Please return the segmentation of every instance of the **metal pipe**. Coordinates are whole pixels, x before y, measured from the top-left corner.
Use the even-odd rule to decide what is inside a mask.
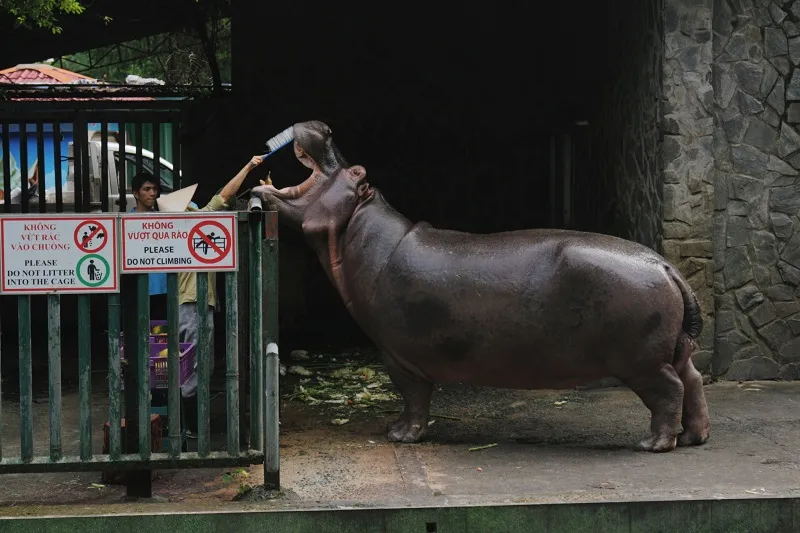
[[[204,468],[215,468],[235,466],[247,466],[263,463],[263,454],[259,451],[244,451],[237,457],[231,457],[225,452],[212,452],[203,458],[196,453],[185,453],[179,458],[171,458],[167,453],[153,453],[149,459],[142,459],[138,454],[124,454],[118,460],[110,461],[108,456],[98,455],[87,461],[81,461],[76,457],[68,456],[58,463],[54,463],[47,457],[40,456],[26,462],[18,458],[4,460],[0,466],[4,474],[23,473],[31,473],[50,474],[58,472],[76,472],[99,471],[110,468],[117,470],[130,470],[147,473],[152,470],[169,469]]]
[[[61,159],[61,142],[60,123],[56,120],[53,124],[53,155],[55,178],[56,212],[63,212],[62,172]]]
[[[209,308],[208,299],[208,272],[197,272],[196,277],[196,301],[198,332],[197,363],[197,388],[196,392],[198,413],[198,453],[201,457],[206,456],[210,453],[210,374],[211,340],[209,333],[208,312]]]
[[[50,458],[54,461],[60,460],[62,456],[61,421],[62,409],[61,362],[60,295],[50,294],[47,298],[48,320],[48,361],[49,395],[50,448]]]
[[[142,459],[150,458],[151,451],[151,439],[150,376],[150,349],[149,345],[150,321],[149,278],[147,274],[138,274],[137,279],[137,300],[138,308],[136,333],[138,338],[137,347],[139,351],[137,359],[138,364],[136,370],[138,377],[138,441],[139,453]]]
[[[263,211],[263,205],[262,200],[258,197],[254,195],[250,199],[248,205],[248,211]]]
[[[32,374],[31,339],[31,300],[29,295],[20,295],[18,299],[19,363],[20,387],[20,415],[21,431],[20,436],[21,458],[23,462],[30,462],[33,458],[33,419]]]
[[[100,162],[101,183],[100,188],[101,211],[105,212],[109,211],[109,184],[108,161],[108,123],[104,121],[101,124],[101,139]],[[120,161],[124,160],[123,156]],[[124,149],[123,147],[122,153],[124,153]],[[124,194],[123,190],[120,194]]]
[[[92,455],[91,398],[91,355],[90,316],[90,296],[83,294],[78,296],[78,316],[80,317],[78,327],[79,390],[80,434],[80,460],[90,460]]]
[[[237,285],[238,277],[237,272],[230,272],[225,275],[225,288],[226,302],[225,306],[226,316],[226,374],[227,422],[227,442],[228,454],[232,456],[238,456],[240,451],[239,380],[238,341],[237,337],[238,329],[238,296]]]
[[[28,146],[27,123],[20,123],[19,134],[19,144],[20,156],[19,167],[20,171],[21,207],[21,212],[26,213],[30,212],[28,190],[30,186],[28,179],[29,168],[28,165]],[[10,197],[8,201],[10,204]]]
[[[263,396],[260,392],[263,388],[264,375],[263,370],[263,320],[261,303],[263,298],[262,253],[262,228],[263,212],[251,214],[250,235],[250,289],[249,300],[250,304],[251,374],[251,434],[251,449],[263,450]]]
[[[2,122],[2,148],[4,156],[2,162],[4,198],[5,198],[4,204],[5,212],[7,213],[11,212],[11,203],[10,199],[11,195],[11,181],[10,158],[4,154],[10,154],[10,124],[7,122]]]
[[[179,457],[181,452],[181,411],[180,371],[179,324],[178,281],[177,274],[170,272],[167,276],[167,338],[168,360],[168,417],[169,425],[168,430],[169,452],[172,457]]]
[[[44,142],[44,123],[41,121],[36,121],[37,166],[37,173],[38,179],[37,186],[37,190],[39,198],[39,213],[47,213],[46,196],[45,192],[47,188],[46,179],[47,174]]]
[[[121,454],[121,376],[120,369],[121,365],[120,356],[120,295],[117,293],[108,295],[108,341],[109,373],[108,377],[109,389],[109,454],[112,460],[118,459]]]
[[[278,347],[276,343],[268,343],[266,350],[264,368],[265,372],[263,393],[265,402],[264,417],[264,452],[265,456],[264,467],[264,488],[276,490],[280,488],[279,426],[279,399],[278,395],[279,387],[279,360]]]

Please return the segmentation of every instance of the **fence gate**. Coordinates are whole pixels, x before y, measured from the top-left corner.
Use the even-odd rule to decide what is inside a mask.
[[[150,496],[153,469],[229,467],[264,463],[266,487],[279,487],[277,288],[278,245],[277,212],[237,211],[233,218],[238,234],[237,271],[220,272],[214,333],[224,337],[224,365],[216,365],[225,378],[226,439],[213,450],[211,434],[211,374],[214,351],[206,312],[197,313],[199,339],[194,349],[197,373],[197,449],[189,452],[183,421],[187,410],[181,394],[182,358],[178,343],[179,314],[178,273],[168,272],[165,317],[153,317],[148,273],[120,274],[117,290],[94,295],[85,290],[41,290],[11,278],[5,264],[25,264],[25,246],[11,251],[4,240],[2,248],[3,280],[0,331],[7,349],[16,336],[15,351],[0,352],[0,369],[17,367],[16,373],[1,376],[7,387],[18,379],[19,407],[19,446],[8,423],[3,422],[3,410],[14,402],[0,402],[0,473],[124,470],[129,496]],[[87,104],[44,102],[0,105],[0,134],[2,138],[2,213],[0,225],[10,236],[17,230],[45,228],[55,219],[85,221],[83,229],[75,228],[75,245],[81,231],[100,231],[89,223],[94,218],[109,219],[119,228],[133,206],[129,183],[134,173],[144,170],[155,176],[164,192],[181,189],[181,107],[175,102],[116,102],[98,101]],[[62,440],[62,362],[71,362],[75,353],[79,412],[79,448],[74,455],[65,452]],[[34,452],[34,370],[39,362],[47,370],[49,453]],[[104,421],[92,418],[92,375],[108,371],[108,412]],[[161,318],[166,329],[166,373],[151,378],[163,361],[151,361],[152,319]],[[112,267],[112,262],[87,248],[88,257],[99,258],[84,286],[110,284],[102,269]],[[209,272],[196,272],[197,309],[207,309]],[[152,449],[161,436],[152,434],[151,418],[166,420],[163,447]],[[106,437],[103,451],[95,442],[101,430]]]

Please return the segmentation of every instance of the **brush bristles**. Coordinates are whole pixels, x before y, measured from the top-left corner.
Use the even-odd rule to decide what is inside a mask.
[[[272,138],[268,140],[266,144],[270,151],[270,153],[290,143],[294,140],[292,129],[292,127],[290,127],[285,130]]]

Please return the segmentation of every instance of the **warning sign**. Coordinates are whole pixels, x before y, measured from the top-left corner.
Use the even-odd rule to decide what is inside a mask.
[[[195,225],[189,232],[189,237],[188,248],[193,257],[202,263],[207,264],[214,264],[220,262],[230,253],[232,245],[231,235],[223,224],[212,220],[210,221],[204,221]]]
[[[105,227],[99,222],[95,220],[89,220],[83,222],[76,227],[74,235],[74,240],[77,247],[82,251],[88,253],[96,252],[104,247],[108,240],[108,233]]]
[[[238,269],[236,241],[236,215],[229,213],[206,213],[154,214],[126,214],[121,216],[122,248],[122,273],[158,272],[207,272],[234,271]]]
[[[115,216],[97,215],[13,215],[0,217],[0,265],[2,272],[0,283],[0,292],[14,294],[67,293],[105,293],[118,292],[117,243]]]

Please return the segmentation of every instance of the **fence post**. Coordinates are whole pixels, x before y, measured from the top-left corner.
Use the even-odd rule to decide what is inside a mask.
[[[278,490],[280,486],[279,428],[279,399],[278,395],[279,385],[279,358],[277,343],[271,342],[266,347],[265,363],[264,396],[265,400],[264,419],[264,488],[270,490]]]
[[[135,454],[138,449],[139,439],[139,417],[149,415],[140,411],[137,384],[141,378],[137,373],[140,348],[140,343],[137,332],[138,314],[141,302],[137,299],[137,275],[126,275],[121,277],[121,297],[122,305],[123,331],[125,346],[125,365],[124,374],[125,394],[124,398],[125,418],[125,454]],[[152,497],[152,475],[150,470],[132,470],[125,473],[127,496],[148,498]]]
[[[262,302],[263,294],[262,254],[263,246],[262,235],[263,227],[263,211],[249,212],[250,220],[250,236],[249,243],[250,247],[249,266],[250,279],[249,283],[250,293],[247,298],[250,303],[250,357],[251,423],[250,449],[263,450],[263,439],[264,435],[263,420],[263,382],[264,378],[263,367],[264,359]]]
[[[262,270],[263,275],[262,310],[264,317],[264,341],[267,346],[264,364],[264,448],[264,488],[278,490],[280,486],[279,428],[279,351],[278,344],[279,278],[279,258],[277,212],[264,212],[264,256]]]
[[[62,457],[61,421],[62,417],[62,392],[61,381],[62,377],[61,360],[60,295],[50,294],[47,298],[48,320],[48,364],[49,386],[49,411],[50,433],[50,457],[52,461],[59,461]]]
[[[227,446],[229,455],[235,457],[240,454],[240,420],[239,357],[237,333],[238,325],[238,313],[237,272],[227,272],[225,276],[225,295],[226,299],[225,310],[226,352],[226,411],[228,419],[227,424]]]
[[[27,295],[19,295],[18,299],[19,363],[20,391],[20,424],[21,428],[20,439],[21,458],[25,462],[32,461],[34,452],[33,447],[33,411],[32,372],[31,334],[31,297]]]
[[[248,213],[242,213],[239,219],[238,232],[239,244],[238,248],[240,269],[238,276],[237,299],[238,318],[240,317],[237,328],[239,368],[239,387],[241,392],[239,396],[240,431],[240,446],[249,450],[251,441],[250,428],[251,413],[249,408],[253,392],[250,387],[250,349],[249,320],[245,319],[249,316],[249,292],[250,270],[245,268],[249,263],[249,246],[243,243],[249,243],[249,232]]]

